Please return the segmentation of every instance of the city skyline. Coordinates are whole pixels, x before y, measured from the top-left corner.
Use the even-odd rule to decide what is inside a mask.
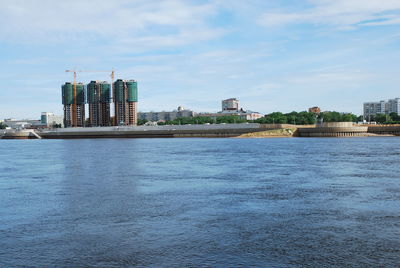
[[[124,79],[136,79],[140,84],[138,111],[151,111],[172,110],[181,105],[197,111],[216,111],[221,99],[237,97],[249,108],[264,114],[276,111],[302,111],[317,105],[323,109],[362,114],[363,103],[381,99],[392,99],[398,97],[400,53],[397,48],[400,40],[398,25],[400,21],[400,1],[363,1],[359,0],[319,1],[251,1],[246,3],[222,1],[114,1],[105,3],[101,1],[65,2],[43,1],[16,1],[3,3],[0,12],[0,59],[3,63],[0,68],[3,85],[0,91],[0,118],[35,118],[43,111],[61,114],[63,108],[60,102],[60,85],[71,80],[73,75],[63,72],[67,69],[115,69],[117,77]],[[87,83],[93,80],[109,80],[108,74],[84,74],[80,73],[77,81]]]

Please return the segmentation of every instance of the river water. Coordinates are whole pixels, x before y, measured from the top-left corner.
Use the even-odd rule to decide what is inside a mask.
[[[400,139],[395,137],[341,139],[319,138],[228,139],[115,139],[59,140],[0,140],[0,267],[399,267],[400,256]]]

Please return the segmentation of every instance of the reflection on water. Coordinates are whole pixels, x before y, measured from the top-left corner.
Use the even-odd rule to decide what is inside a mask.
[[[399,207],[400,193],[400,138],[309,139],[287,138],[278,139],[125,139],[0,141],[0,267],[241,267],[395,267],[400,261],[400,211]]]

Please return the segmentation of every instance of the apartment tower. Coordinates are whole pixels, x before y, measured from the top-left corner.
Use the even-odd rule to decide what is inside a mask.
[[[87,85],[87,99],[89,106],[89,126],[111,126],[110,109],[111,86],[108,82],[92,81]]]
[[[66,82],[62,87],[62,102],[64,106],[64,127],[83,127],[85,123],[85,96],[84,85],[81,83],[77,83],[75,89],[74,83]]]
[[[137,109],[138,95],[137,82],[134,80],[125,80],[119,79],[114,82],[114,89],[113,93],[115,113],[114,124],[123,126],[124,125],[137,125]]]

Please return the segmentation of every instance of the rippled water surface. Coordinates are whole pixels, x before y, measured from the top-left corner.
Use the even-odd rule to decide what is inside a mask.
[[[85,140],[0,140],[0,267],[399,267],[400,256],[400,138],[381,138],[322,139],[314,138],[234,139],[107,139]]]

